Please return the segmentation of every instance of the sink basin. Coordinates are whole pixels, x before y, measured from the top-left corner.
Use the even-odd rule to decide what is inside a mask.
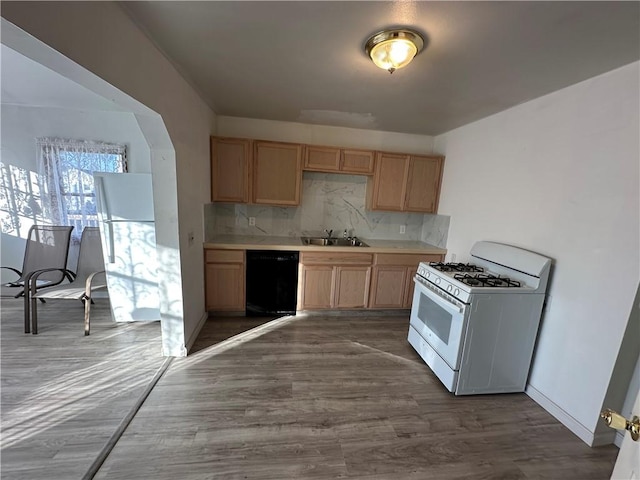
[[[303,245],[331,246],[340,246],[363,247],[368,247],[368,245],[360,240],[356,238],[350,239],[332,238],[316,237],[301,237]]]

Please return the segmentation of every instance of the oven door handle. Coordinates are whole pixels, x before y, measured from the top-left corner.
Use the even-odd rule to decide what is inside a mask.
[[[463,312],[463,308],[456,305],[448,301],[435,293],[429,295],[429,299],[430,299],[439,305],[443,308],[449,311],[459,314]],[[425,285],[425,281],[417,275],[414,275],[414,282],[421,285],[426,288],[426,293],[431,293],[430,289]]]

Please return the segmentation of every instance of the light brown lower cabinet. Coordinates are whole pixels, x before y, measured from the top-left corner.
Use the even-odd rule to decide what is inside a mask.
[[[442,261],[442,255],[392,254],[371,254],[359,252],[348,253],[314,252],[301,252],[300,256],[297,310],[347,309],[405,309],[411,307],[414,287],[413,279],[419,262]],[[245,311],[245,250],[234,250],[205,249],[206,310],[211,311]]]
[[[320,309],[331,308],[334,291],[335,274],[334,267],[330,266],[308,265],[302,267],[299,280],[300,286],[300,291],[299,300],[301,305],[301,309]]]
[[[400,266],[381,265],[379,266],[374,266],[372,275],[373,279],[371,289],[370,308],[401,308],[405,305],[407,272],[410,267]]]
[[[360,253],[327,253],[303,252],[300,257],[300,263],[298,309],[305,310],[337,308],[366,308],[368,303],[368,297],[371,269],[372,255]]]
[[[339,266],[335,268],[335,281],[334,304],[334,308],[366,308],[368,303],[368,295],[371,270],[370,266]]]
[[[369,301],[369,309],[405,309],[411,307],[414,287],[413,278],[420,262],[427,262],[442,261],[442,255],[392,254],[375,254],[372,272],[372,277]]]
[[[205,249],[205,283],[206,293],[205,298],[207,311],[245,311],[245,252],[241,250],[219,250]]]

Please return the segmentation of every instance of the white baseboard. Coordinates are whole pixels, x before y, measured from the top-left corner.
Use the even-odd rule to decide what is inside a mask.
[[[609,444],[613,443],[615,431],[605,433],[596,435],[556,404],[534,387],[528,384],[525,390],[526,394],[564,425],[590,447],[600,445]]]
[[[187,352],[183,345],[182,344],[173,348],[167,348],[163,346],[162,353],[163,356],[168,357],[185,357],[187,356]]]
[[[192,333],[186,344],[186,355],[188,355],[189,349],[190,351],[209,316],[208,312],[205,311],[199,321],[196,327]]]
[[[607,429],[606,431],[600,432],[595,433],[593,442],[591,446],[594,447],[615,444],[617,436],[618,431],[611,429]]]

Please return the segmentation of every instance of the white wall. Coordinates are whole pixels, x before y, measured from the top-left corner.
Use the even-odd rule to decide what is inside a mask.
[[[218,116],[216,135],[267,140],[353,148],[358,148],[408,153],[425,154],[433,153],[433,137],[422,135],[319,125],[223,116]]]
[[[166,355],[185,355],[187,346],[193,342],[206,317],[204,308],[203,235],[202,207],[209,199],[209,138],[215,127],[215,115],[173,66],[115,2],[11,2],[2,5],[1,16],[72,60],[75,64],[44,50],[32,40],[3,25],[1,41],[14,50],[27,56],[70,78],[87,88],[119,104],[131,107],[150,146],[160,274],[163,350]],[[190,233],[195,239],[189,242]]]
[[[94,140],[126,145],[129,171],[135,173],[151,173],[151,168],[149,148],[133,114],[128,112],[84,111],[59,108],[35,107],[1,104],[1,132],[2,162],[37,172],[37,159],[36,138],[48,136],[72,139]]]
[[[634,63],[436,137],[435,151],[446,155],[439,213],[451,216],[447,249],[464,259],[475,241],[486,239],[520,246],[551,257],[554,265],[549,292],[550,301],[543,319],[529,382],[531,395],[587,442],[591,442],[628,319],[639,279],[639,203],[639,63]]]
[[[150,151],[133,113],[118,112],[83,111],[59,108],[28,107],[24,106],[2,104],[0,140],[1,161],[6,165],[12,165],[30,172],[38,173],[36,137],[56,137],[73,139],[94,140],[127,145],[129,172],[151,172]],[[2,234],[1,264],[21,269],[25,245],[25,240]],[[15,274],[2,270],[2,282],[14,280]],[[71,269],[75,269],[77,251],[70,254],[69,265]]]

